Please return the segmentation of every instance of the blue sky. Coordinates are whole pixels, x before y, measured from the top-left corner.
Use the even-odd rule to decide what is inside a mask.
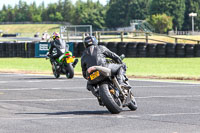
[[[29,4],[33,2],[34,1],[37,3],[38,6],[40,4],[44,1],[45,5],[46,5],[50,3],[54,3],[58,1],[58,0],[22,0],[25,1]],[[8,5],[9,3],[12,7],[20,1],[18,0],[0,0],[0,10],[2,8],[3,4]],[[101,4],[102,3],[104,6],[107,2],[107,0],[99,0]],[[75,3],[77,1],[75,0],[70,0],[73,2],[71,3]],[[88,1],[86,0],[81,0],[84,1]],[[94,0],[92,1],[96,1],[98,0]]]

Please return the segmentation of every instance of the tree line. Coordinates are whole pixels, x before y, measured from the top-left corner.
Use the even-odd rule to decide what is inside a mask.
[[[195,18],[195,30],[199,30],[200,26],[200,0],[109,0],[106,5],[102,5],[99,1],[95,2],[91,0],[87,0],[86,2],[79,0],[73,5],[71,0],[58,0],[58,2],[49,4],[45,8],[44,1],[42,4],[38,5],[34,2],[28,5],[25,1],[19,0],[18,4],[13,7],[9,5],[4,5],[0,11],[0,22],[20,22],[29,21],[33,22],[52,21],[57,22],[63,21],[68,22],[75,25],[92,25],[95,30],[108,28],[113,29],[113,28],[129,26],[131,20],[146,20],[153,25],[157,32],[163,32],[158,30],[163,27],[158,27],[161,26],[165,27],[164,33],[168,30],[191,30],[191,18],[189,17],[189,13],[194,12],[199,15]]]

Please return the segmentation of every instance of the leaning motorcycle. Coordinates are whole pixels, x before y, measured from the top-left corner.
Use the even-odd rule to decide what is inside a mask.
[[[68,79],[69,77],[69,79],[74,77],[74,68],[77,63],[78,63],[78,59],[75,59],[75,56],[72,56],[72,53],[69,51],[66,52],[58,58],[57,57],[56,61],[52,59],[49,56],[50,60],[50,61],[52,65],[52,70],[55,77],[55,78],[59,78],[61,74],[65,74]]]
[[[123,88],[119,85],[116,75],[117,77],[116,73],[114,73],[108,68],[100,66],[93,66],[89,68],[88,68],[86,74],[87,72],[89,82],[93,85],[93,89],[92,92],[97,98],[101,106],[106,106],[106,107],[112,114],[116,114],[120,113],[123,109],[123,107],[127,107],[131,110],[133,110],[133,111],[137,109],[137,104],[133,94],[130,88]],[[128,85],[129,85],[128,79],[124,74],[123,76],[123,82]],[[108,61],[111,62],[115,62],[112,60]]]

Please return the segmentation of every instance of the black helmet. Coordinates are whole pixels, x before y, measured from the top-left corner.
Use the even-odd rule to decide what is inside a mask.
[[[97,45],[98,43],[97,39],[95,37],[91,36],[87,36],[84,40],[84,44],[85,48],[86,48],[92,45]]]

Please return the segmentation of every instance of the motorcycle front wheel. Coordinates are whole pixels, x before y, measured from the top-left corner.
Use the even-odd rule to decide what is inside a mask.
[[[137,110],[137,104],[135,99],[132,93],[131,93],[130,97],[131,101],[128,105],[128,108],[133,111]]]
[[[101,86],[100,84],[99,94],[100,92],[100,97],[103,103],[109,111],[113,114],[117,114],[121,112],[122,110],[122,105],[121,100],[110,92],[111,87],[109,90],[109,88],[108,84],[102,84]]]
[[[53,62],[52,66],[52,70],[55,78],[59,78],[60,77],[60,73],[57,71],[56,66]]]

